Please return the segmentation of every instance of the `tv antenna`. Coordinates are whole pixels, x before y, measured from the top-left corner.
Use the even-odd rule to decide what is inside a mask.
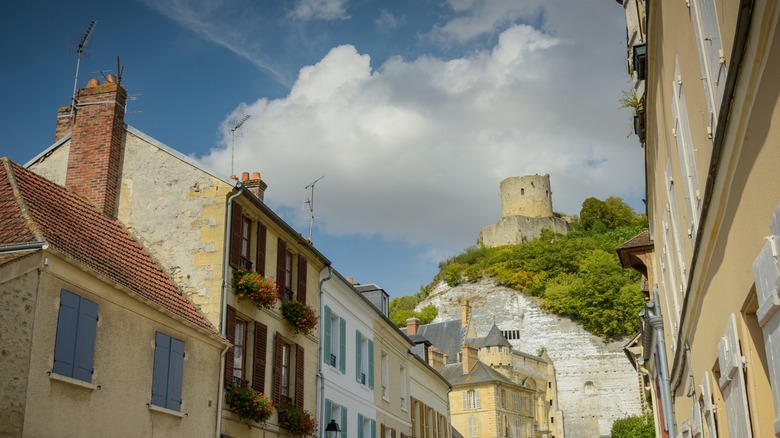
[[[230,130],[232,139],[231,144],[231,176],[235,175],[234,166],[234,152],[235,150],[234,145],[235,133],[240,130],[240,129],[249,118],[251,118],[251,115],[245,115],[240,119],[232,126]]]
[[[310,225],[308,241],[311,243],[312,242],[313,224],[315,219],[314,210],[314,192],[315,184],[319,181],[325,177],[324,175],[307,185],[304,189],[307,190],[311,189],[309,197],[303,203],[308,204],[310,213]]]
[[[90,24],[86,32],[82,36],[79,41],[76,53],[77,55],[77,63],[74,84],[72,99],[71,113],[71,117],[73,116],[75,109],[77,101],[77,88],[80,64],[80,63],[84,49],[87,44],[92,33],[97,24],[97,20],[93,20]]]

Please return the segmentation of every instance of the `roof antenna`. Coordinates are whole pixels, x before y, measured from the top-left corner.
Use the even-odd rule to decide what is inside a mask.
[[[235,134],[244,124],[252,115],[245,115],[234,124],[230,130],[232,138],[231,147],[231,177],[235,175],[234,166],[234,149],[235,151],[234,144]]]
[[[80,39],[76,53],[77,55],[77,63],[74,84],[72,100],[71,113],[71,118],[73,116],[77,102],[77,87],[81,57],[85,47],[86,46],[93,31],[97,23],[97,20],[93,20],[90,24],[87,30]]]
[[[324,175],[311,183],[307,185],[304,189],[306,190],[311,189],[310,196],[305,200],[305,204],[309,204],[310,218],[310,227],[308,240],[310,244],[312,242],[313,224],[315,219],[314,210],[314,192],[315,184],[319,181],[325,177]]]

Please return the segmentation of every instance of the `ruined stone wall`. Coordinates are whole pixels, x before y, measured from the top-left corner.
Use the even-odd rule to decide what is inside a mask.
[[[501,330],[519,330],[519,339],[509,339],[514,349],[534,355],[543,348],[552,359],[556,372],[558,406],[562,413],[566,438],[608,437],[614,420],[624,417],[641,414],[641,394],[636,382],[636,373],[622,351],[623,341],[607,343],[570,320],[544,312],[529,298],[512,289],[496,286],[487,279],[476,283],[451,288],[443,284],[436,288],[420,306],[432,303],[440,310],[435,322],[460,318],[460,301],[467,297],[471,305],[477,333],[487,333],[494,322]]]
[[[514,216],[500,219],[498,223],[484,227],[481,231],[477,240],[477,244],[481,246],[492,247],[522,243],[534,240],[540,236],[543,229],[549,229],[557,233],[566,234],[569,230],[569,224],[563,219],[555,217],[541,217],[535,218],[523,216]]]

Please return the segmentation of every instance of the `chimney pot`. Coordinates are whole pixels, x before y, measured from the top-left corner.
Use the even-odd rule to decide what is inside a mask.
[[[244,181],[248,181],[249,179],[249,172],[243,172],[241,176],[241,180]]]
[[[106,74],[106,82],[109,83],[116,83],[116,76],[112,74],[108,74],[107,76]]]
[[[261,179],[261,176],[260,172],[253,172],[251,178],[253,180],[257,180]]]
[[[232,180],[238,181],[238,177],[235,175],[231,175],[229,178]]]
[[[100,81],[96,78],[93,78],[89,80],[87,84],[87,88],[89,88],[96,87],[100,85]]]

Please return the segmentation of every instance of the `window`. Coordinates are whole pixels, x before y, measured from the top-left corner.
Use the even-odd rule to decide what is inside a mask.
[[[372,438],[376,436],[376,424],[375,420],[365,417],[358,413],[358,438]],[[343,432],[341,435],[344,436]]]
[[[307,275],[307,261],[302,255],[297,255],[297,279],[293,278],[294,267],[293,265],[295,258],[292,252],[288,251],[286,243],[281,238],[278,239],[277,258],[277,280],[283,288],[282,299],[288,300],[297,299],[297,301],[305,303],[306,299]],[[294,284],[297,286],[294,290]]]
[[[292,404],[298,407],[303,407],[304,381],[304,349],[300,346],[288,341],[277,331],[275,341],[274,386],[274,403],[277,405],[281,403],[285,403]]]
[[[502,429],[502,437],[509,437],[509,423],[508,419],[506,415],[502,415],[501,419]]]
[[[381,374],[382,396],[383,400],[389,400],[388,375],[389,370],[388,369],[388,355],[382,351],[381,358]]]
[[[748,398],[747,400],[746,385],[742,365],[743,358],[740,348],[735,314],[730,315],[724,335],[718,345],[718,364],[720,372],[719,382],[728,415],[728,425],[729,435],[733,437],[743,436],[747,437],[752,436]]]
[[[341,437],[348,437],[348,413],[347,408],[339,405],[326,398],[324,412],[326,413],[324,421],[326,425],[332,420],[336,420],[339,425]]]
[[[478,438],[478,421],[476,417],[474,416],[470,416],[468,422],[468,434],[469,438]]]
[[[234,378],[234,384],[240,384],[245,378],[245,359],[246,337],[246,332],[247,322],[236,318],[235,325],[234,336],[229,340],[234,344],[233,349],[233,367],[232,374]]]
[[[513,394],[513,409],[515,412],[519,412],[520,410],[520,394],[516,392],[514,393]]]
[[[344,373],[345,372],[346,352],[346,321],[334,313],[329,306],[325,306],[323,318],[324,324],[324,362]]]
[[[370,388],[374,388],[374,372],[373,341],[364,337],[363,336],[360,331],[356,331],[356,380],[360,383],[369,387]]]
[[[56,334],[53,372],[65,376],[88,382],[92,382],[94,356],[98,315],[98,304],[63,289],[61,291]]]
[[[693,20],[695,34],[698,41],[699,57],[701,68],[701,76],[710,113],[709,115],[710,123],[709,131],[711,135],[715,131],[718,116],[726,85],[726,62],[720,34],[716,8],[714,0],[694,0],[690,2],[692,8],[691,15]]]
[[[503,387],[499,389],[500,399],[500,407],[505,409],[508,408],[506,393],[506,391]]]
[[[710,372],[705,372],[700,386],[701,390],[701,395],[700,399],[703,422],[710,438],[717,438],[717,425],[715,413],[715,405],[713,402],[710,381]]]
[[[250,238],[251,220],[245,216],[242,217],[241,232],[240,254],[242,267],[246,269],[251,269],[252,263],[250,259],[250,249],[251,243]]]
[[[464,410],[473,409],[480,409],[480,398],[479,389],[470,389],[472,390],[464,391],[463,394],[464,405],[463,408]]]
[[[185,354],[183,341],[171,337],[160,332],[156,332],[153,370],[152,393],[151,404],[161,407],[177,411],[181,410],[182,396],[183,368]]]
[[[672,107],[672,114],[675,121],[673,134],[676,140],[680,168],[683,174],[683,191],[686,201],[689,225],[687,234],[689,238],[694,239],[697,231],[701,199],[699,192],[695,159],[684,91],[682,84],[679,61],[676,57],[676,71],[673,83],[674,89]]]

